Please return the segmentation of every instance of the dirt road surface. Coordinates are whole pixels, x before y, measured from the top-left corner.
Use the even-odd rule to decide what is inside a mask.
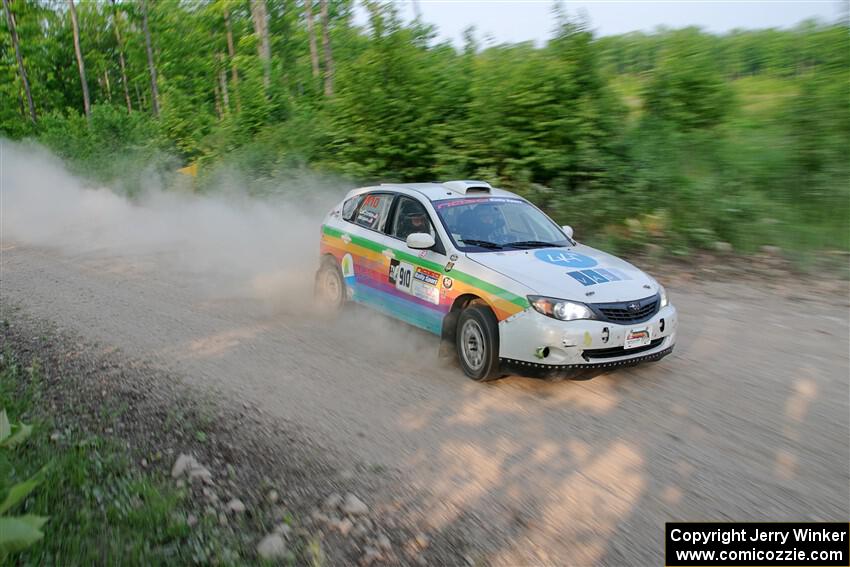
[[[355,462],[402,473],[393,495],[369,494],[370,500],[401,499],[400,509],[425,519],[434,539],[462,532],[476,551],[465,559],[486,564],[663,565],[663,522],[694,520],[847,520],[850,515],[850,390],[848,386],[848,310],[846,294],[808,295],[804,281],[780,288],[768,281],[709,282],[674,285],[668,289],[680,313],[680,337],[675,353],[660,363],[598,375],[593,380],[550,382],[514,377],[483,386],[465,379],[456,367],[437,360],[435,340],[376,315],[357,310],[333,324],[315,321],[302,304],[203,292],[197,275],[162,269],[155,257],[120,258],[68,254],[3,242],[1,299],[93,340],[155,362],[183,376],[194,387],[217,391],[227,400],[256,402],[271,418],[296,423],[337,463]]]

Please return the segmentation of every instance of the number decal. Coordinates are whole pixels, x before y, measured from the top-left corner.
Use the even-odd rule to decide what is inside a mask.
[[[411,264],[402,262],[398,266],[396,274],[396,288],[400,290],[409,292],[411,284],[413,272],[413,267]]]
[[[413,279],[414,268],[411,264],[394,259],[391,259],[388,277],[389,282],[395,285],[398,290],[410,293],[411,284]]]
[[[440,277],[439,273],[420,267],[415,268],[412,264],[391,258],[388,275],[388,281],[395,285],[396,289],[428,302],[436,304],[440,303],[439,291],[437,285]]]

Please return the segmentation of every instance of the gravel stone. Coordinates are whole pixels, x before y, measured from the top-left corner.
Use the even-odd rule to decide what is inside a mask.
[[[365,503],[352,493],[348,493],[345,497],[345,499],[342,505],[342,511],[353,516],[360,516],[368,514],[369,510],[368,506]]]
[[[343,499],[341,495],[337,493],[333,493],[324,500],[323,507],[327,510],[335,510],[339,508],[343,503]]]
[[[229,513],[234,514],[240,514],[246,512],[246,507],[244,503],[239,499],[233,498],[228,502],[226,507]]]
[[[336,523],[336,527],[343,536],[347,536],[350,533],[354,526],[354,524],[349,518],[345,518]]]
[[[264,537],[257,546],[257,553],[260,558],[268,561],[272,561],[284,559],[287,553],[287,548],[286,543],[281,535],[273,533]]]

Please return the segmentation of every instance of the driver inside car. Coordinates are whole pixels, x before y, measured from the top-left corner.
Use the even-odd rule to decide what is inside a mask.
[[[430,234],[430,230],[427,217],[425,212],[420,210],[413,210],[403,215],[399,228],[398,233],[399,238],[406,239],[410,234],[417,233],[426,233]]]
[[[480,204],[462,214],[461,223],[468,227],[464,232],[463,239],[472,239],[499,243],[502,238],[505,221],[501,213],[492,205]]]

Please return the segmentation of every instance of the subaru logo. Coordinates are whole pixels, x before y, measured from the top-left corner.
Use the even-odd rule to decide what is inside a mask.
[[[638,312],[640,309],[640,304],[638,303],[630,303],[627,307],[629,311],[634,312]]]

